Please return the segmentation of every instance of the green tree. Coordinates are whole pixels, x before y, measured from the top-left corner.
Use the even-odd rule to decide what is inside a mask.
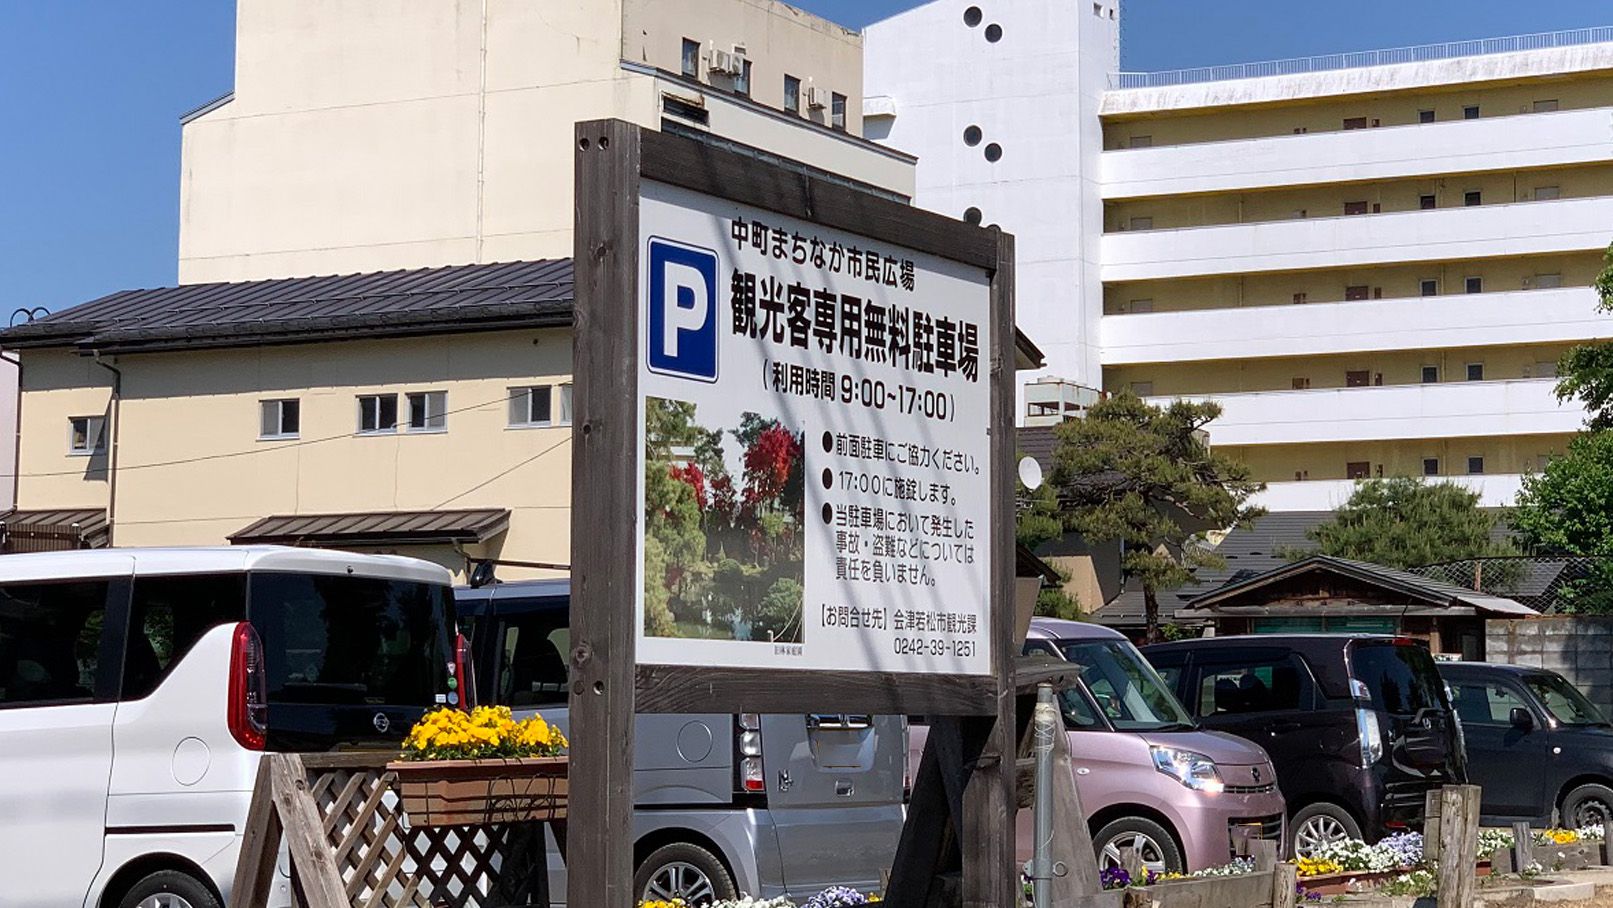
[[[1479,507],[1480,494],[1451,482],[1427,482],[1407,477],[1365,480],[1357,485],[1349,500],[1336,511],[1332,519],[1306,532],[1319,553],[1401,569],[1439,563],[1518,554],[1511,544],[1492,538],[1501,514]],[[1488,569],[1493,583],[1499,584],[1503,577]],[[1300,557],[1311,552],[1302,551],[1289,554]]]
[[[1613,342],[1602,341],[1575,346],[1565,353],[1558,365],[1558,381],[1555,389],[1559,400],[1577,399],[1585,406],[1587,413],[1586,430],[1596,432],[1613,429]],[[1594,285],[1599,297],[1598,307],[1601,312],[1613,314],[1613,245],[1604,258],[1605,266]]]
[[[1218,405],[1208,402],[1177,401],[1164,408],[1154,407],[1125,392],[1092,406],[1084,418],[1065,422],[1058,427],[1053,482],[1065,507],[1065,525],[1095,543],[1118,540],[1122,543],[1121,571],[1144,590],[1147,641],[1161,640],[1157,592],[1192,580],[1192,568],[1223,563],[1205,543],[1205,532],[1246,525],[1263,512],[1247,503],[1265,485],[1252,479],[1247,466],[1211,448],[1203,428],[1222,413]]]
[[[1053,485],[1045,483],[1033,491],[1025,488],[1022,483],[1017,486],[1018,507],[1016,511],[1016,542],[1034,552],[1044,544],[1061,536],[1064,530],[1060,503]]]
[[[1584,574],[1568,583],[1562,592],[1558,611],[1602,614],[1613,613],[1613,431],[1589,431],[1574,436],[1564,456],[1552,460],[1541,473],[1526,474],[1510,523],[1527,551],[1542,555],[1601,556]]]

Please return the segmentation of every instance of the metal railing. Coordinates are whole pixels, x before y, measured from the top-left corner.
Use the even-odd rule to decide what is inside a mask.
[[[1534,34],[1462,41],[1268,61],[1151,72],[1110,73],[1110,89],[1146,88],[1338,70],[1583,45],[1613,41],[1613,25]]]
[[[1592,555],[1534,556],[1521,555],[1479,558],[1434,564],[1410,569],[1410,573],[1484,593],[1511,598],[1546,614],[1613,614],[1613,557]]]

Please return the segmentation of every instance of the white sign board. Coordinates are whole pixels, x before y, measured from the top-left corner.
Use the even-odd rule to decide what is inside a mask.
[[[640,433],[637,661],[647,664],[989,675],[990,523],[990,281],[987,272],[898,246],[660,184],[644,182],[640,205]]]

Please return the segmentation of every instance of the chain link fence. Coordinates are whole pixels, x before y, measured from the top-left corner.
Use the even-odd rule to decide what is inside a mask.
[[[1462,588],[1513,599],[1544,614],[1613,614],[1613,556],[1506,556],[1444,562],[1410,569],[1411,573]]]

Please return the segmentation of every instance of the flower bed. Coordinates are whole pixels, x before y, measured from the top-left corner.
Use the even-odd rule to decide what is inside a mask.
[[[881,903],[882,897],[877,894],[865,894],[849,887],[837,886],[818,893],[799,905],[783,896],[765,900],[747,896],[732,900],[722,900],[706,904],[705,908],[855,908]],[[689,908],[682,899],[654,900],[640,902],[637,908]]]

